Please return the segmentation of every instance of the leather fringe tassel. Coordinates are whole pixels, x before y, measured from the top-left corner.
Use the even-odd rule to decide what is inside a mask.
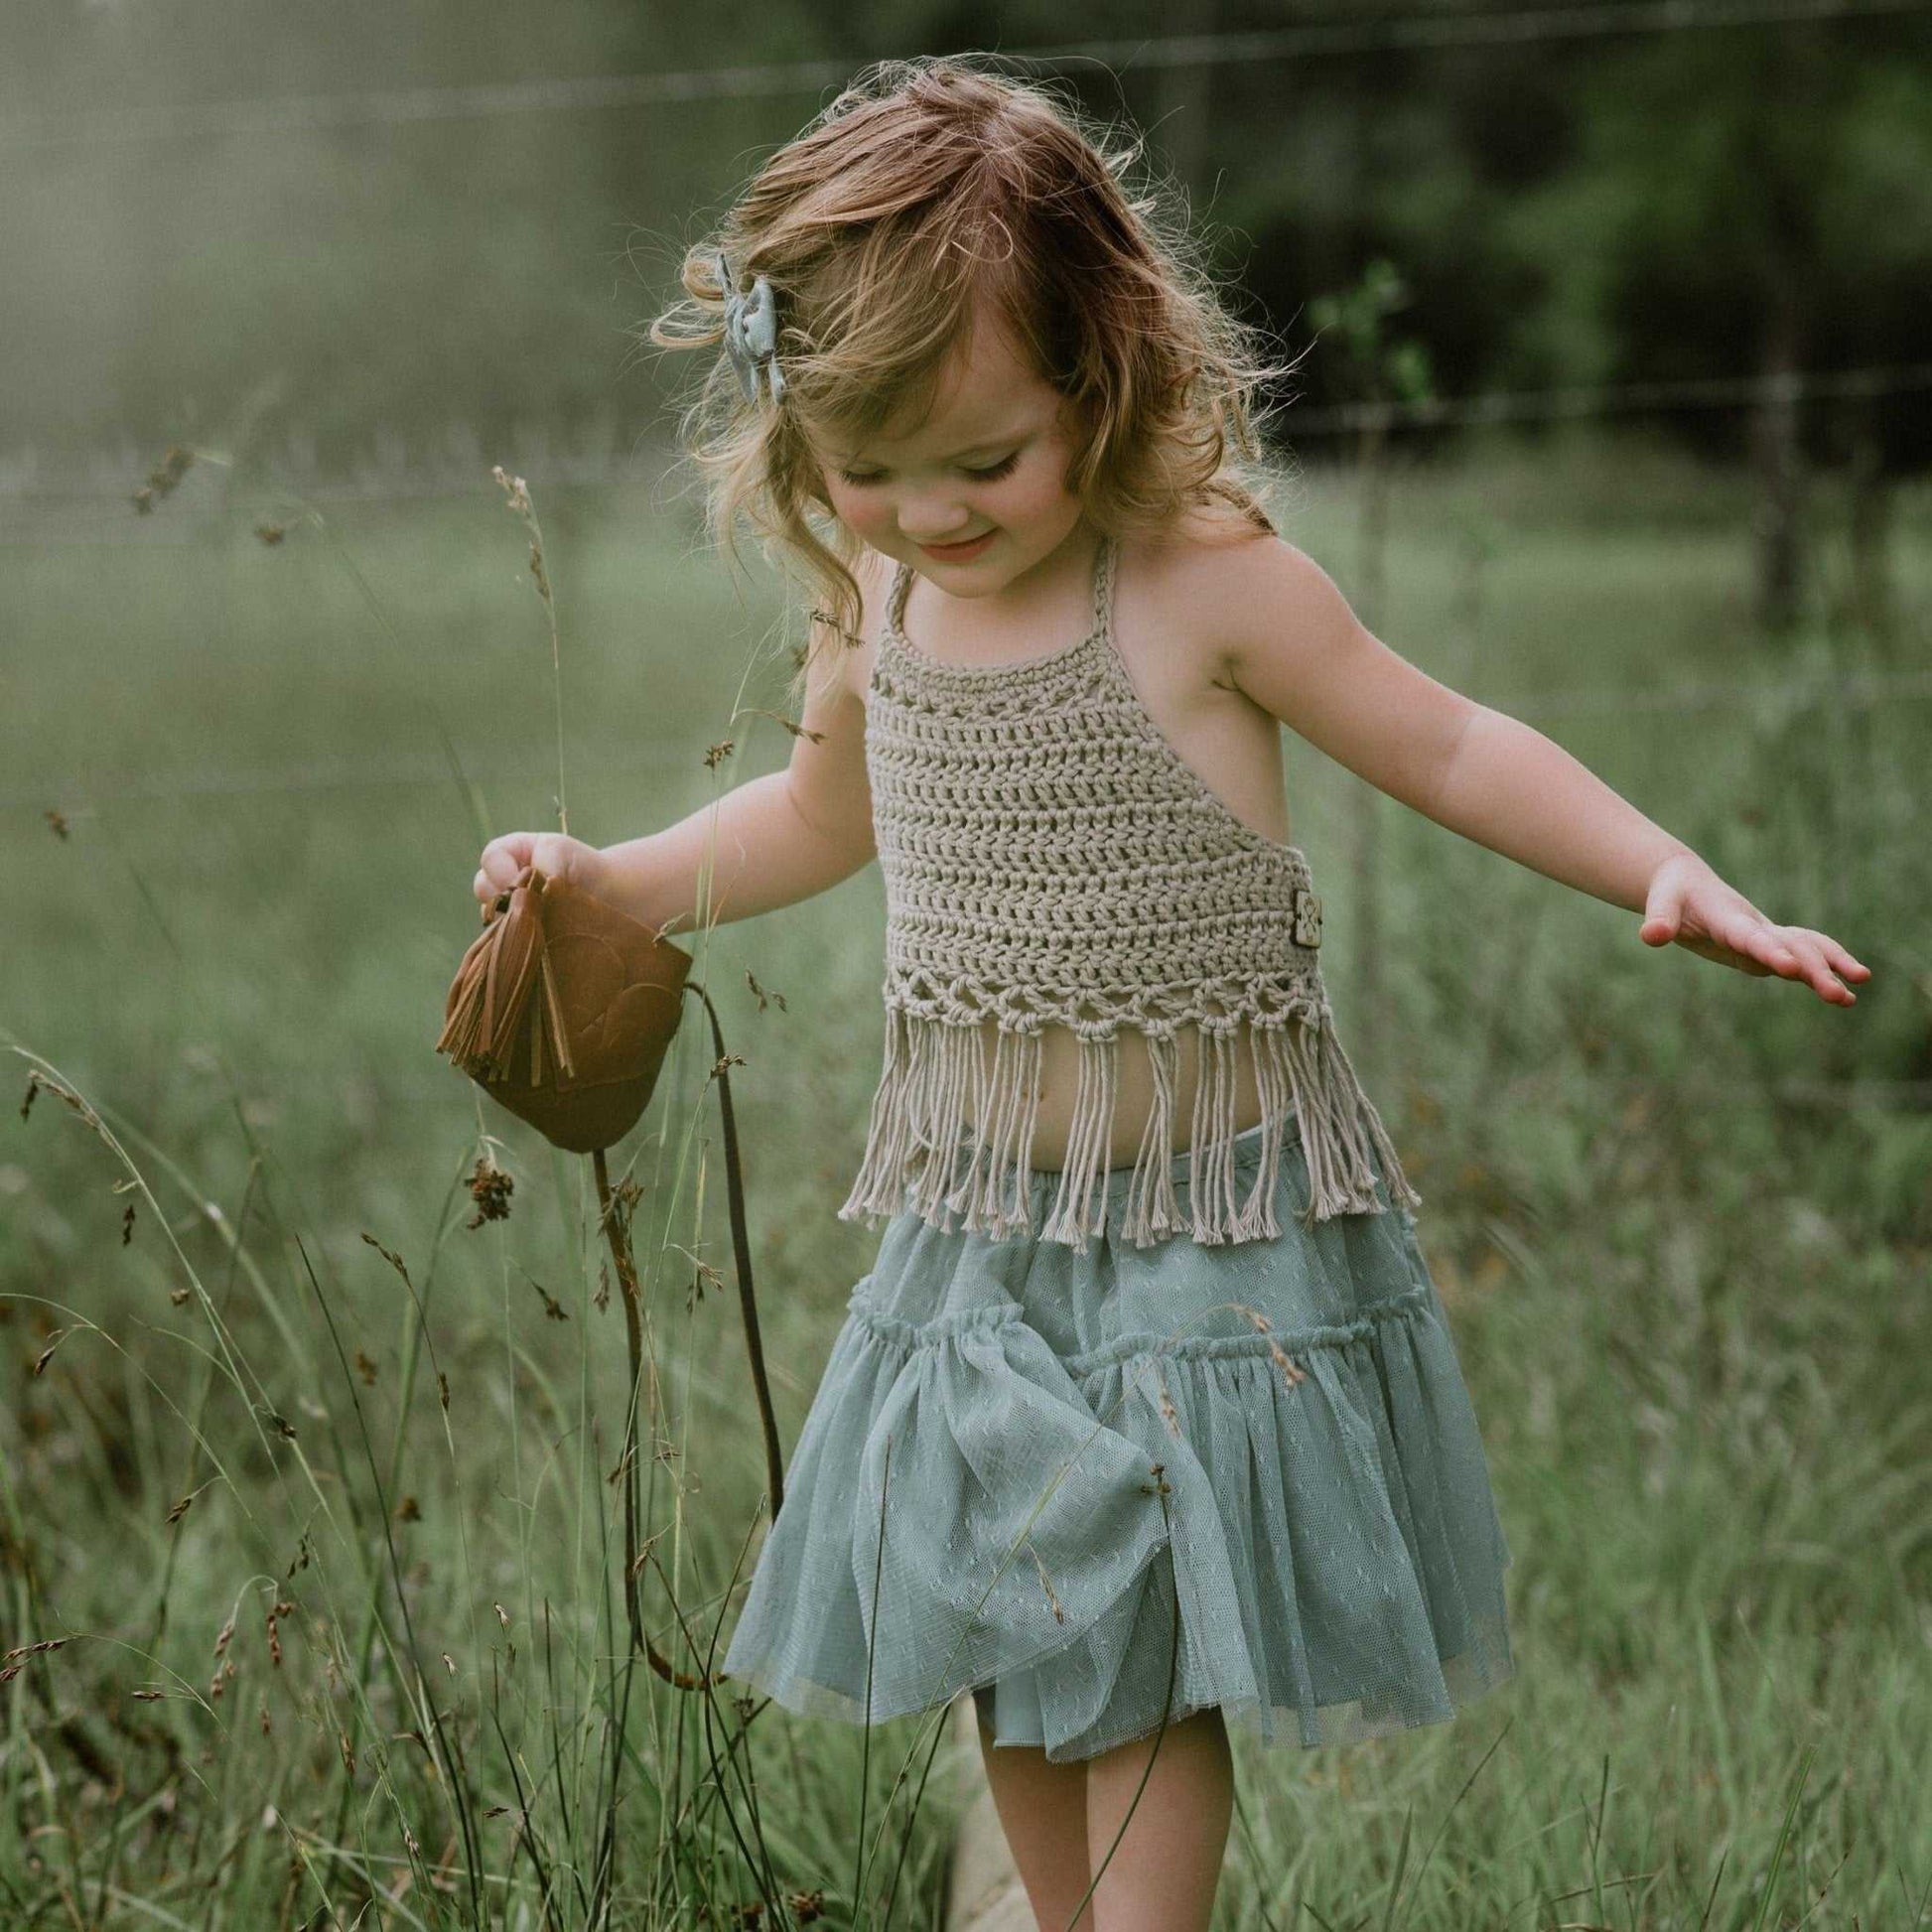
[[[536,917],[521,905],[496,917],[463,965],[450,1011],[434,1049],[454,1055],[461,1063],[478,1062],[487,1066],[489,1079],[510,1079],[509,1055],[533,994],[539,995],[530,1028],[530,1084],[543,1083],[546,1042],[566,1078],[574,1074],[553,962],[542,942],[542,929]]]

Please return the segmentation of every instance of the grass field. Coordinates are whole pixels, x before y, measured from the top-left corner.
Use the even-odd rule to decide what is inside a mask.
[[[138,543],[0,546],[1,1043],[18,1102],[39,1070],[51,1083],[0,1128],[0,1650],[55,1643],[0,1666],[0,1925],[14,1927],[536,1926],[542,1872],[560,1925],[726,1926],[763,1890],[826,1925],[935,1926],[956,1790],[946,1738],[906,1718],[867,1733],[763,1708],[741,1738],[729,1684],[710,1700],[621,1667],[623,1314],[603,1267],[588,1162],[551,1152],[432,1053],[448,979],[478,923],[469,884],[483,835],[558,823],[551,653],[519,527],[486,476],[462,499],[331,506],[323,523],[242,481],[217,519],[189,479]],[[1921,778],[1932,735],[1932,493],[1898,503],[1896,631],[1875,641],[1843,618],[1840,524],[1821,493],[1817,608],[1797,635],[1767,641],[1749,623],[1749,486],[1627,440],[1576,439],[1397,476],[1379,635],[1441,679],[1546,730],[1779,920],[1827,929],[1874,970],[1855,1009],[1636,940],[1638,916],[1579,896],[1405,811],[1290,737],[1290,809],[1324,896],[1337,1016],[1425,1197],[1420,1227],[1476,1402],[1508,1541],[1517,1679],[1454,1724],[1340,1750],[1263,1752],[1236,1731],[1240,1800],[1219,1923],[1229,1928],[1914,1927],[1932,1890],[1932,857]],[[560,618],[568,827],[601,844],[653,829],[785,758],[785,687],[773,579],[730,581],[668,491],[545,488],[532,477]],[[837,1220],[877,1070],[881,885],[873,867],[819,899],[692,939],[733,1052],[764,1340],[787,1449],[876,1235]],[[762,1471],[732,1271],[707,1038],[687,1025],[645,1123],[613,1161],[643,1188],[634,1228],[656,1401],[642,1461],[645,1628],[679,1672],[718,1663],[754,1550]],[[1359,566],[1350,480],[1311,466],[1287,494],[1286,531],[1350,590]],[[1362,997],[1355,834],[1378,807],[1385,990]],[[507,1219],[481,1220],[466,1185],[482,1154],[514,1181]],[[616,1757],[619,1870],[596,1868]],[[1854,672],[1900,680],[1862,701],[1840,682]]]

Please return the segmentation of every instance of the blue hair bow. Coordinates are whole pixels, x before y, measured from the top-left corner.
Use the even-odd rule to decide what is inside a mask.
[[[776,357],[777,324],[775,297],[765,276],[757,276],[749,297],[739,295],[724,252],[718,251],[718,281],[725,290],[724,345],[746,400],[757,402],[761,368],[772,403],[777,404],[785,393],[786,381]]]

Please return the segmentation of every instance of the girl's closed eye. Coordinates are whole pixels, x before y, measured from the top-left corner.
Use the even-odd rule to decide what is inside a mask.
[[[1017,465],[1019,454],[1016,450],[989,467],[976,469],[968,468],[965,473],[976,481],[989,482],[998,481],[1010,474]]]
[[[963,474],[975,481],[991,483],[1001,480],[1011,474],[1018,462],[1019,452],[1015,451],[991,466],[984,468],[962,467]],[[861,486],[878,482],[880,477],[875,474],[862,475],[843,469],[838,474],[848,485]]]

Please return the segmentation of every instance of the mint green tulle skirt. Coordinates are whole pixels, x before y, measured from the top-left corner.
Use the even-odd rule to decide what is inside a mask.
[[[799,1713],[866,1725],[939,1709],[969,1689],[998,1743],[1040,1747],[1054,1762],[1085,1758],[1213,1706],[1272,1742],[1316,1746],[1443,1721],[1513,1673],[1501,1574],[1510,1562],[1456,1350],[1406,1209],[1390,1205],[1378,1163],[1379,1213],[1342,1214],[1307,1230],[1308,1170],[1291,1114],[1278,1174],[1280,1238],[1206,1247],[1181,1234],[1142,1249],[1097,1235],[1084,1253],[1026,1234],[1000,1239],[932,1226],[907,1209],[884,1229],[874,1268],[857,1286],[789,1461],[783,1506],[767,1531],[722,1670]],[[1259,1168],[1260,1126],[1236,1139],[1237,1183],[1245,1191]],[[1117,1227],[1132,1170],[1111,1170],[1108,1227]],[[1040,1225],[1060,1176],[1035,1171],[1035,1226]],[[1174,1192],[1185,1211],[1187,1154],[1174,1158]]]

